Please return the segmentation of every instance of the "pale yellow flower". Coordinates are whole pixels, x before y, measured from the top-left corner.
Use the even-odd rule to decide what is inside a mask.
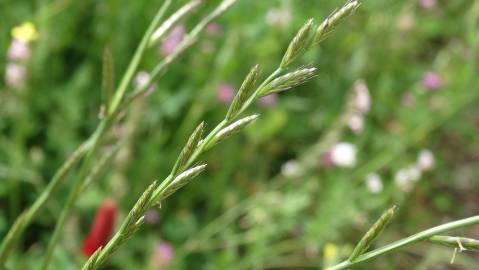
[[[332,243],[326,243],[323,250],[323,255],[326,261],[333,261],[337,258],[338,254],[338,246]]]
[[[28,21],[12,28],[11,33],[12,37],[22,42],[27,43],[28,43],[37,39],[38,37],[38,33],[35,26],[32,22]]]

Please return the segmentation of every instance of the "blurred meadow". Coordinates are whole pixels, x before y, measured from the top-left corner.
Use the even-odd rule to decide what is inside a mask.
[[[241,132],[224,141],[203,156],[208,168],[189,184],[146,213],[144,226],[109,258],[103,269],[315,269],[333,265],[347,258],[356,243],[383,211],[395,204],[400,208],[381,236],[372,246],[377,247],[439,224],[477,214],[479,210],[479,1],[471,0],[363,0],[356,12],[343,21],[324,41],[296,60],[298,66],[315,66],[319,70],[313,79],[293,89],[261,98],[247,111],[260,113],[260,118]],[[92,133],[102,117],[102,90],[108,82],[104,66],[112,68],[109,74],[116,87],[146,28],[163,1],[89,0],[0,0],[0,198],[0,240],[4,237],[19,214],[39,196],[63,161]],[[261,64],[261,79],[277,67],[290,40],[309,17],[318,23],[345,2],[341,0],[238,0],[229,10],[208,25],[195,44],[170,66],[145,95],[134,102],[119,122],[113,125],[98,156],[113,151],[114,156],[100,170],[97,177],[82,193],[62,232],[48,269],[78,269],[86,260],[82,247],[98,208],[107,200],[116,204],[116,228],[151,181],[166,177],[191,132],[204,119],[208,131],[222,120],[244,77],[255,64]],[[74,168],[40,214],[33,221],[19,240],[8,261],[7,269],[37,269],[78,170]],[[420,243],[360,265],[356,269],[479,269],[479,256],[473,252],[459,252],[452,265],[453,248],[427,243]],[[132,84],[142,85],[157,62],[171,53],[187,31],[221,1],[208,0],[183,19],[158,43],[148,49]],[[472,238],[479,238],[479,225],[454,232]],[[168,15],[188,1],[178,0],[167,10]],[[118,137],[121,141],[119,150],[114,148]],[[22,45],[14,43],[24,37]]]

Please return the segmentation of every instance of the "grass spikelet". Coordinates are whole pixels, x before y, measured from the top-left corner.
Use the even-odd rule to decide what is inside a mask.
[[[158,181],[154,181],[143,193],[131,211],[132,215],[132,223],[136,223],[139,219],[150,206],[148,203],[150,198],[154,191],[158,186],[159,185]]]
[[[211,147],[211,146],[224,140],[234,134],[240,131],[245,127],[255,121],[259,116],[258,114],[253,114],[255,115],[248,116],[236,121],[233,123],[220,130],[216,135],[207,148]]]
[[[354,12],[360,5],[360,0],[349,0],[340,8],[336,10],[332,13],[320,24],[316,30],[315,37],[314,35],[313,45],[317,45],[324,39],[326,35],[332,31],[336,25],[337,25],[344,19]]]
[[[192,0],[183,6],[179,9],[167,19],[155,30],[150,39],[149,45],[151,46],[155,43],[161,38],[179,21],[183,18],[189,13],[194,10],[197,6],[201,4],[201,0]]]
[[[313,24],[313,19],[308,19],[305,23],[299,30],[296,35],[292,40],[289,45],[284,55],[279,68],[284,68],[288,66],[292,62],[300,55],[304,52],[305,48],[307,47],[308,41]]]
[[[284,91],[304,83],[308,81],[316,75],[317,68],[312,67],[305,68],[301,68],[297,70],[278,77],[269,83],[260,91],[259,96],[263,96],[268,95],[272,93]]]
[[[387,225],[392,218],[397,208],[395,205],[389,209],[385,212],[382,215],[363,237],[360,241],[356,246],[348,260],[348,261],[353,262],[358,257],[366,251]]]
[[[228,122],[229,121],[237,116],[245,102],[251,94],[254,89],[255,84],[259,74],[259,65],[255,65],[248,74],[242,84],[238,92],[233,100],[225,118]]]
[[[196,148],[203,134],[204,128],[204,122],[201,122],[191,135],[186,144],[182,150],[172,170],[171,175],[175,175],[182,171],[186,165],[189,159]]]
[[[187,184],[194,178],[199,174],[204,171],[207,165],[203,164],[204,165],[200,165],[193,167],[178,175],[165,190],[162,195],[161,198],[162,200],[173,194],[175,192]]]

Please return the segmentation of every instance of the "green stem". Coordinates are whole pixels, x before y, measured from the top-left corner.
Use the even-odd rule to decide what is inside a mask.
[[[144,53],[147,48],[152,34],[159,23],[163,17],[166,11],[171,3],[171,0],[165,0],[165,1],[159,10],[150,24],[141,41],[120,83],[110,103],[108,114],[113,114],[118,108],[133,77],[137,70]]]
[[[66,202],[63,208],[59,218],[55,226],[53,233],[49,242],[41,268],[41,269],[46,270],[48,267],[56,245],[59,239],[60,234],[67,219],[79,196],[82,192],[82,188],[84,184],[84,180],[87,178],[93,159],[100,147],[103,136],[111,125],[113,119],[109,118],[109,117],[102,121],[91,138],[92,146],[90,150],[87,154],[84,161],[74,182],[72,189],[69,194]]]
[[[444,233],[448,231],[472,225],[479,224],[479,215],[475,216],[440,225],[418,233],[398,241],[392,243],[385,246],[372,251],[366,253],[357,257],[353,262],[345,261],[331,267],[325,269],[328,270],[334,270],[347,269],[359,264],[366,262],[375,258],[382,255],[395,251],[403,247],[411,245],[428,239],[436,235]]]
[[[52,198],[54,193],[56,192],[58,188],[63,182],[71,168],[75,165],[86,152],[89,148],[91,144],[87,141],[80,145],[73,153],[62,165],[57,171],[46,188],[35,201],[32,206],[23,212],[15,221],[3,240],[0,247],[0,266],[4,265],[13,246],[29,224],[32,222],[37,215],[44,207],[50,198]]]

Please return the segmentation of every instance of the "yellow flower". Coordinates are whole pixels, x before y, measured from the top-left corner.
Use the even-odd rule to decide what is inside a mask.
[[[325,260],[330,261],[332,261],[336,259],[338,254],[338,248],[335,244],[331,243],[326,243],[324,247],[323,253]]]
[[[37,39],[38,37],[38,33],[33,23],[29,21],[28,21],[12,28],[11,33],[12,37],[24,43],[28,43]]]

